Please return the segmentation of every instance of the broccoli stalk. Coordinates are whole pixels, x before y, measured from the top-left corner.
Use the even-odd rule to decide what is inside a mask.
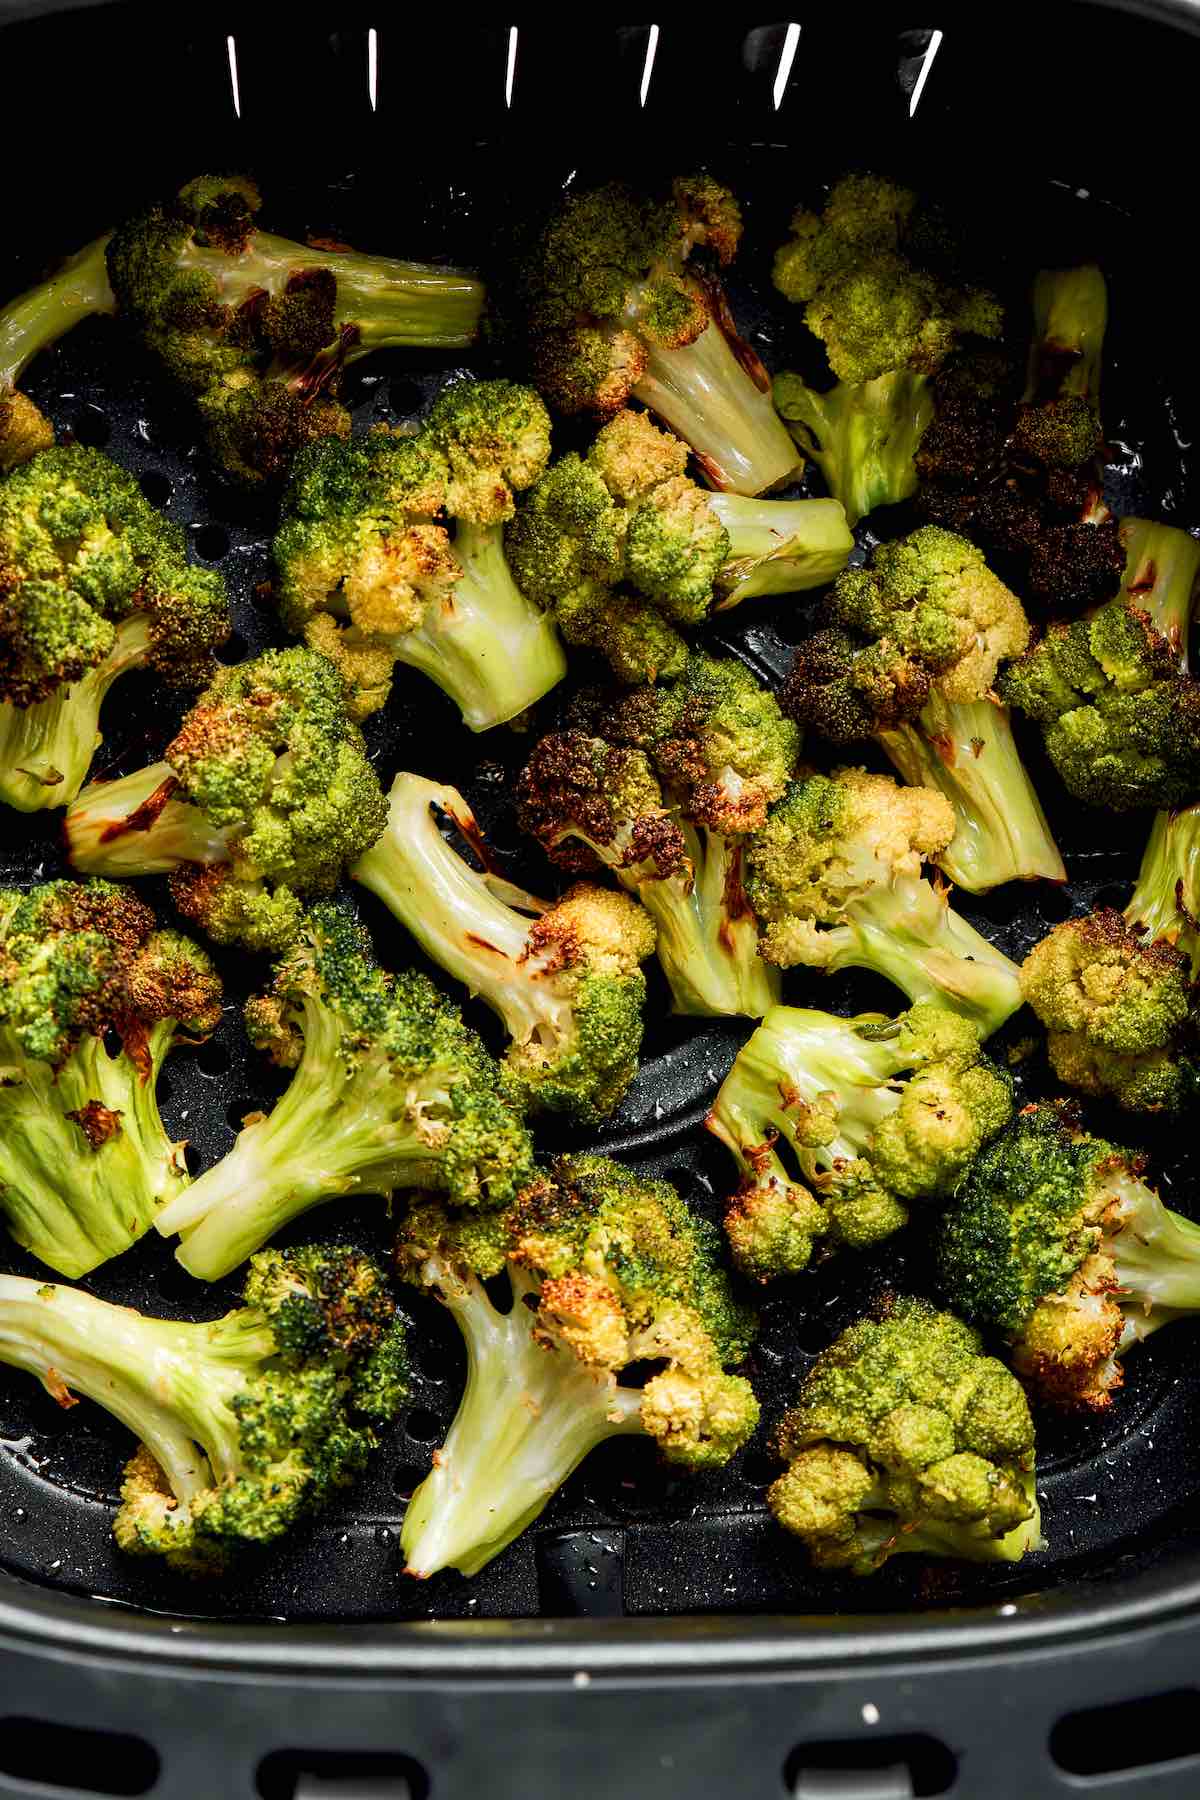
[[[933,414],[929,375],[910,369],[898,369],[864,382],[840,382],[827,392],[817,392],[789,371],[777,376],[774,385],[775,404],[801,449],[819,467],[829,492],[844,508],[847,524],[852,526],[881,506],[899,503],[915,494],[918,483],[915,455]]]
[[[367,936],[346,909],[330,901],[310,906],[296,942],[278,964],[271,992],[247,1003],[247,1026],[254,1041],[295,1074],[271,1113],[247,1121],[230,1152],[155,1218],[162,1235],[183,1234],[177,1258],[191,1275],[215,1281],[237,1266],[285,1224],[315,1205],[345,1193],[389,1194],[404,1186],[450,1186],[461,1203],[503,1204],[532,1169],[529,1139],[516,1111],[501,1093],[498,1072],[476,1037],[427,979],[414,973],[390,977],[371,964]]]
[[[1191,620],[1200,579],[1200,542],[1188,532],[1155,521],[1127,516],[1120,521],[1120,541],[1126,557],[1121,593],[1125,604],[1145,614],[1175,652],[1181,673],[1189,672],[1189,639]]]
[[[681,870],[668,879],[640,876],[635,869],[617,870],[618,878],[643,904],[657,927],[657,954],[671,990],[673,1012],[684,1015],[761,1017],[779,1000],[779,975],[759,957],[757,920],[744,892],[744,840],[681,820],[684,860]]]
[[[170,873],[184,864],[219,865],[229,862],[231,829],[213,826],[198,806],[178,797],[181,783],[170,762],[159,761],[124,777],[89,782],[70,808],[65,822],[71,865],[82,873],[124,879]]]
[[[714,493],[707,503],[729,536],[729,553],[716,578],[717,599],[713,611],[725,611],[752,597],[802,592],[829,584],[845,565],[854,543],[842,507],[836,500],[765,501],[736,494]]]
[[[1175,812],[1159,812],[1155,816],[1132,895],[1123,915],[1131,928],[1153,943],[1164,941],[1177,947],[1188,958],[1193,982],[1200,972],[1200,804]]]
[[[1032,286],[1033,328],[1023,400],[1034,405],[1064,398],[1084,399],[1098,413],[1103,344],[1107,323],[1107,286],[1101,270],[1095,265],[1040,270]]]
[[[244,1306],[215,1321],[195,1323],[146,1317],[78,1290],[0,1274],[0,1361],[35,1375],[60,1406],[71,1407],[84,1394],[119,1419],[141,1442],[128,1466],[113,1533],[126,1553],[163,1556],[170,1566],[196,1572],[219,1572],[232,1551],[270,1542],[360,1474],[376,1441],[372,1424],[395,1416],[408,1387],[403,1327],[380,1268],[359,1252],[341,1247],[269,1251],[255,1259],[246,1281]]]
[[[951,842],[937,860],[950,880],[969,892],[983,893],[1012,879],[1066,881],[1066,870],[1037,795],[1015,743],[1008,710],[990,697],[974,700],[949,700],[935,689],[917,718],[877,732],[877,740],[905,781],[941,791],[954,809],[956,826]]]
[[[111,314],[117,306],[108,280],[106,261],[109,234],[103,235],[66,260],[52,276],[0,307],[0,399],[15,385],[36,353],[57,341],[83,319],[94,314]]]

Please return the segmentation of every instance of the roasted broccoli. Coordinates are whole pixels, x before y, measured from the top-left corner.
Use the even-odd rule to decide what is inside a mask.
[[[1200,975],[1200,803],[1175,812],[1159,812],[1155,817],[1131,898],[1124,911],[1125,920],[1137,934],[1152,943],[1165,942],[1177,946],[1187,959],[1192,981]]]
[[[618,697],[585,693],[576,700],[573,728],[543,738],[520,779],[520,821],[557,863],[579,874],[607,867],[642,901],[658,928],[657,952],[679,1014],[760,1016],[778,999],[778,977],[758,956],[756,922],[742,885],[746,836],[763,824],[769,804],[784,791],[794,768],[800,740],[794,727],[741,663],[692,654],[679,682]]]
[[[565,639],[603,653],[619,678],[631,684],[678,675],[687,652],[679,629],[755,596],[803,591],[827,584],[844,566],[854,545],[841,506],[833,500],[784,501],[705,492],[686,477],[687,446],[644,414],[625,409],[605,424],[584,456],[572,451],[553,464],[525,497],[506,531],[506,552],[520,589],[556,618]]]
[[[734,1154],[743,1177],[725,1219],[734,1259],[745,1273],[762,1280],[803,1270],[817,1251],[871,1246],[905,1226],[911,1201],[949,1198],[975,1155],[1005,1124],[1013,1111],[1011,1081],[982,1055],[976,1031],[964,1017],[923,1001],[895,1020],[872,1014],[852,1019],[784,1006],[775,1006],[736,1057],[707,1118],[706,1126]],[[776,1147],[781,1139],[788,1148],[785,1158]]]
[[[1200,1227],[1167,1208],[1142,1178],[1143,1162],[1130,1152],[1081,1131],[1069,1107],[1043,1104],[1024,1108],[1005,1133],[978,1158],[954,1204],[938,1221],[939,1263],[944,1294],[966,1318],[1006,1332],[1018,1373],[1040,1397],[1069,1408],[1104,1409],[1123,1380],[1119,1358],[1135,1343],[1178,1316],[1200,1310]]]
[[[438,1201],[415,1201],[401,1228],[397,1260],[407,1279],[436,1295],[451,1312],[466,1341],[469,1373],[466,1394],[430,1473],[410,1500],[400,1538],[409,1573],[422,1579],[449,1565],[473,1576],[539,1516],[547,1502],[591,1449],[612,1436],[636,1434],[652,1437],[668,1462],[696,1472],[722,1467],[757,1425],[759,1407],[748,1381],[725,1371],[745,1355],[753,1332],[753,1316],[736,1303],[717,1261],[717,1233],[690,1212],[673,1188],[594,1155],[561,1160],[500,1215],[455,1215]],[[498,1312],[482,1283],[505,1271],[511,1288],[512,1309]]]
[[[921,1300],[897,1299],[880,1319],[865,1318],[842,1333],[804,1375],[798,1402],[776,1429],[773,1446],[788,1469],[768,1490],[768,1506],[779,1524],[803,1540],[816,1567],[867,1576],[898,1552],[1012,1563],[1042,1545],[1035,1481],[1035,1437],[1029,1406],[1019,1383],[999,1361],[986,1355],[977,1331]]]
[[[178,686],[201,686],[213,671],[213,650],[228,637],[231,622],[221,576],[186,564],[184,532],[147,502],[133,478],[99,451],[81,446],[43,449],[0,481],[0,798],[24,812],[64,806],[76,798],[100,739],[98,722],[102,701],[117,678],[135,667],[147,667]]]
[[[981,288],[959,286],[943,271],[949,259],[944,224],[919,208],[915,193],[877,175],[848,175],[835,184],[821,213],[799,208],[792,221],[791,236],[775,256],[774,285],[787,299],[805,306],[805,324],[823,343],[836,384],[830,392],[815,391],[800,376],[785,372],[774,382],[775,403],[803,451],[818,464],[831,494],[843,503],[851,524],[880,506],[907,499],[918,486],[914,457],[933,412],[929,382],[963,335],[992,340],[1000,335],[1003,313],[997,298]],[[938,251],[943,270],[930,266],[930,251]]]
[[[54,440],[52,427],[32,402],[15,388],[25,369],[39,351],[51,345],[89,315],[112,313],[116,307],[106,270],[107,233],[68,259],[50,276],[0,308],[0,474],[26,460],[36,451],[49,447]]]
[[[619,1104],[636,1072],[646,986],[639,964],[654,952],[655,929],[647,913],[630,897],[580,882],[551,905],[470,864],[439,830],[434,811],[442,813],[482,861],[488,854],[472,811],[459,791],[401,772],[392,785],[387,830],[350,871],[353,877],[379,896],[432,959],[493,1008],[512,1039],[503,1070],[509,1084],[531,1108],[566,1113],[585,1123],[599,1122]]]
[[[937,860],[955,884],[977,893],[1014,879],[1065,879],[1065,869],[1013,740],[1009,716],[992,693],[999,665],[1024,650],[1031,630],[1018,600],[991,572],[979,551],[960,536],[928,525],[905,538],[877,546],[869,567],[849,567],[838,577],[825,604],[825,626],[799,647],[779,701],[798,721],[838,744],[874,737],[908,783],[944,793],[955,811],[955,836]]]
[[[106,256],[116,304],[173,381],[194,400],[215,458],[230,476],[249,485],[282,481],[300,447],[324,436],[349,437],[350,415],[338,400],[344,366],[374,350],[398,347],[465,348],[476,336],[484,295],[480,282],[459,271],[291,241],[256,229],[262,198],[247,178],[203,176],[186,184],[172,201],[125,222],[114,233]]]
[[[75,1279],[120,1254],[148,1230],[159,1208],[187,1187],[182,1145],[169,1140],[159,1115],[155,1087],[164,1062],[176,1042],[205,1036],[221,1017],[221,982],[205,954],[176,932],[157,929],[153,911],[128,890],[102,882],[51,881],[24,891],[0,889],[0,1037],[4,1070],[0,1090],[0,1209],[17,1241],[48,1266]]]
[[[503,524],[513,511],[513,494],[537,480],[550,454],[549,418],[538,396],[529,388],[502,380],[458,383],[443,391],[416,437],[376,431],[353,445],[327,439],[298,456],[283,502],[283,520],[274,542],[278,600],[285,625],[336,662],[346,683],[352,715],[361,719],[385,704],[397,661],[418,669],[447,693],[472,731],[483,731],[523,712],[561,679],[567,666],[552,621],[515,584],[504,553]],[[454,522],[454,537],[436,520],[447,511]]]
[[[386,974],[373,963],[368,936],[347,908],[331,900],[308,906],[298,938],[278,963],[270,990],[246,1002],[246,1025],[252,1041],[279,1065],[296,1073],[272,1111],[246,1122],[231,1151],[154,1220],[162,1235],[182,1234],[177,1259],[197,1278],[214,1281],[235,1268],[291,1219],[322,1202],[347,1193],[388,1194],[403,1186],[445,1187],[462,1205],[505,1205],[532,1172],[531,1143],[519,1113],[502,1090],[498,1069],[456,1011],[422,974]]]
[[[867,968],[895,983],[911,1001],[930,998],[966,1016],[986,1038],[1022,1004],[1018,967],[949,907],[945,891],[921,878],[921,863],[943,852],[953,836],[956,821],[948,799],[931,789],[900,787],[891,777],[845,767],[829,775],[810,773],[794,782],[771,810],[764,827],[747,840],[745,892],[760,922],[760,951],[772,964],[832,969]]]
[[[733,194],[709,177],[678,178],[664,199],[639,195],[617,184],[571,195],[537,238],[521,269],[519,302],[536,382],[557,411],[609,418],[633,398],[647,406],[691,447],[710,486],[752,496],[783,484],[801,461],[772,406],[769,376],[755,352],[738,336],[715,270],[734,258],[741,235],[741,212]],[[702,272],[691,258],[698,248],[711,254]]]
[[[273,1542],[302,1517],[323,1507],[362,1472],[376,1443],[375,1425],[394,1417],[409,1388],[403,1323],[379,1265],[357,1250],[334,1246],[265,1251],[248,1268],[243,1306],[214,1321],[190,1322],[149,1317],[75,1289],[0,1274],[0,1360],[36,1376],[59,1406],[74,1407],[80,1394],[106,1408],[141,1441],[127,1468],[113,1533],[121,1551],[164,1558],[169,1566],[193,1573],[220,1573],[238,1552]]]
[[[1194,1037],[1188,957],[1165,937],[1156,941],[1136,932],[1118,910],[1104,908],[1090,915],[1061,922],[1029,953],[1020,971],[1023,995],[1048,1031],[1048,1052],[1053,1069],[1063,1084],[1088,1094],[1109,1096],[1129,1111],[1182,1112],[1200,1095],[1200,1066],[1191,1050]]]
[[[305,648],[266,651],[252,661],[222,670],[187,715],[163,760],[125,778],[90,783],[67,812],[64,833],[71,862],[78,870],[117,878],[169,872],[173,898],[182,913],[217,941],[271,952],[283,948],[300,925],[303,895],[331,891],[345,866],[376,839],[386,824],[387,804],[358,732],[346,717],[340,676],[327,659]]]

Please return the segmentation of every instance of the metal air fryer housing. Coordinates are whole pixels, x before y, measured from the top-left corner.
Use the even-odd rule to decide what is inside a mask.
[[[1200,1632],[1199,1464],[1194,1334],[1182,1326],[1140,1351],[1113,1415],[1098,1428],[1047,1425],[1038,1467],[1052,1549],[1012,1571],[890,1566],[868,1584],[815,1579],[761,1504],[770,1466],[757,1442],[719,1478],[673,1483],[627,1443],[591,1458],[530,1532],[475,1582],[404,1583],[397,1543],[404,1498],[453,1412],[458,1362],[444,1319],[414,1298],[419,1391],[360,1493],[234,1585],[202,1591],[116,1558],[107,1531],[124,1438],[96,1411],[68,1422],[25,1384],[0,1380],[0,1795],[150,1793],[168,1800],[546,1793],[602,1797],[637,1785],[654,1796],[798,1793],[813,1800],[951,1793],[978,1800],[1088,1793],[1193,1796],[1200,1790],[1200,1726],[1193,1694]],[[986,232],[1102,253],[1112,276],[1114,325],[1105,369],[1110,489],[1120,508],[1200,526],[1189,433],[1199,413],[1191,340],[1187,133],[1200,69],[1200,5],[1016,6],[990,17],[952,0],[935,17],[904,6],[813,10],[795,22],[688,18],[661,26],[388,18],[350,6],[316,24],[277,8],[229,9],[182,21],[118,0],[65,11],[37,0],[0,0],[8,245],[4,297],[134,203],[205,167],[247,166],[261,176],[275,228],[336,234],[369,249],[492,266],[520,216],[566,181],[707,161],[747,199],[746,273],[757,299],[733,286],[734,313],[771,366],[785,366],[799,324],[765,298],[767,259],[793,205],[846,165],[876,164],[956,189]],[[237,609],[234,659],[279,639],[254,590],[269,572],[269,513],[219,486],[180,411],[114,326],[89,323],[31,369],[28,386],[62,431],[109,448],[188,529],[197,558],[223,570]],[[750,1026],[670,1021],[655,993],[643,1073],[600,1145],[676,1180],[693,1204],[717,1209],[730,1167],[698,1127],[711,1093]],[[509,794],[524,744],[504,729],[473,741],[414,675],[367,732],[382,776],[409,765],[461,785],[517,877],[543,886],[548,871],[516,835]],[[769,1297],[753,1371],[769,1418],[789,1401],[798,1370],[877,1288],[925,1280],[917,1240],[849,1269],[834,1264]],[[1018,956],[1052,921],[1124,893],[1145,821],[1106,821],[1060,803],[1052,819],[1071,870],[1069,888],[1006,891],[962,908]],[[206,1161],[224,1152],[239,1118],[276,1091],[243,1046],[232,1012],[206,1050],[171,1062],[163,1112]],[[487,372],[489,346],[461,358],[382,356],[353,370],[357,421],[414,416],[456,366]],[[96,1273],[94,1291],[157,1311],[195,1309],[196,1293],[156,1242]],[[169,735],[174,705],[151,687],[124,690],[106,716],[102,768],[145,761]],[[711,640],[774,680],[785,666],[802,600],[727,615]],[[54,816],[0,822],[0,877],[24,879],[59,868]],[[1150,1145],[1174,1205],[1197,1206],[1188,1127]],[[842,1010],[882,999],[871,983],[808,978],[790,996]],[[305,1229],[380,1230],[366,1203],[336,1224],[312,1214]],[[384,961],[407,958],[398,929],[369,911]],[[253,971],[229,957],[224,971],[239,996]],[[27,1269],[5,1240],[0,1266]]]

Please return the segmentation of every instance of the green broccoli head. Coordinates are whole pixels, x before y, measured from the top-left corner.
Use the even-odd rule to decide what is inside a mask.
[[[161,1206],[188,1185],[182,1146],[169,1140],[159,1116],[154,1089],[164,1061],[175,1042],[206,1036],[221,1018],[221,982],[205,954],[180,934],[157,928],[154,912],[128,889],[103,882],[51,881],[24,891],[0,890],[0,1031],[7,1079],[0,1089],[0,1207],[15,1239],[43,1262],[74,1279],[124,1251],[149,1228]]]
[[[505,380],[456,382],[442,391],[425,422],[429,437],[447,459],[447,509],[452,516],[487,526],[513,517],[513,495],[532,486],[544,472],[550,456],[550,419],[540,398],[531,388]]]
[[[754,1319],[735,1299],[718,1261],[715,1234],[669,1187],[595,1155],[562,1159],[521,1193],[500,1220],[477,1226],[437,1204],[417,1204],[402,1227],[397,1253],[406,1278],[431,1291],[450,1309],[466,1340],[474,1377],[430,1475],[411,1500],[401,1537],[410,1572],[423,1577],[449,1565],[474,1574],[530,1524],[589,1449],[612,1435],[649,1435],[669,1462],[695,1472],[720,1467],[743,1445],[757,1423],[758,1406],[748,1382],[727,1370],[747,1353]],[[480,1281],[506,1268],[514,1299],[510,1312],[498,1315]]]
[[[898,1299],[880,1319],[866,1318],[842,1333],[805,1374],[798,1401],[777,1427],[773,1444],[787,1471],[768,1489],[768,1506],[779,1524],[802,1539],[816,1567],[868,1575],[896,1553],[957,1557],[975,1561],[1015,1561],[1041,1543],[1034,1475],[1034,1427],[1020,1383],[997,1360],[986,1355],[977,1331],[920,1300]]]

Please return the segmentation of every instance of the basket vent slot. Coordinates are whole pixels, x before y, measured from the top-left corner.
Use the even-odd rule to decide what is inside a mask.
[[[267,1756],[259,1766],[256,1786],[262,1800],[343,1800],[417,1800],[425,1800],[430,1785],[424,1769],[413,1759],[400,1755],[280,1750]]]
[[[1196,1690],[1172,1690],[1158,1695],[1067,1714],[1053,1728],[1048,1745],[1054,1762],[1069,1774],[1086,1777],[1160,1765],[1200,1756],[1200,1709]]]
[[[51,1795],[58,1791],[119,1796],[138,1796],[148,1794],[159,1780],[160,1758],[149,1742],[131,1735],[69,1726],[62,1723],[21,1716],[0,1719],[0,1774],[11,1779],[36,1784]]]
[[[789,1756],[784,1767],[785,1789],[797,1800],[904,1800],[950,1793],[958,1773],[955,1755],[943,1744],[930,1736],[914,1734],[801,1744]]]

